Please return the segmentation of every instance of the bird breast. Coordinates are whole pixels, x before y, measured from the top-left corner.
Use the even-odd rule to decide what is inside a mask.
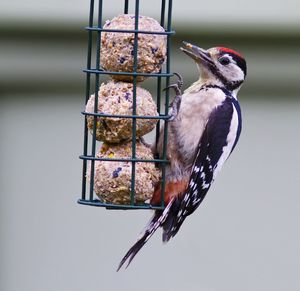
[[[183,94],[182,99],[181,105],[179,113],[177,120],[176,128],[178,140],[179,150],[182,156],[184,157],[188,164],[193,164],[193,160],[196,152],[199,141],[205,129],[206,124],[212,111],[224,101],[226,97],[223,91],[219,89],[213,88],[207,88],[194,92],[187,92]]]

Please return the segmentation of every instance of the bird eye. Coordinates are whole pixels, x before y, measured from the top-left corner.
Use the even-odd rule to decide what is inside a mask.
[[[226,66],[227,65],[230,63],[230,59],[227,57],[221,57],[220,56],[219,61],[221,64]]]

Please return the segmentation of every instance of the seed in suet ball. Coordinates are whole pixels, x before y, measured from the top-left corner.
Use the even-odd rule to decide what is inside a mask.
[[[123,162],[107,161],[95,161],[94,172],[94,191],[102,202],[116,204],[129,204],[131,200],[131,189],[132,167],[132,162],[128,161]],[[153,162],[137,162],[135,169],[135,196],[134,203],[141,204],[152,197],[155,185],[157,184],[160,179],[160,171],[155,166]],[[112,156],[115,158],[128,159],[132,158],[132,142],[128,142],[116,145],[108,144],[103,144],[97,155],[98,158],[108,158]],[[139,159],[153,160],[153,155],[150,149],[137,140],[136,147],[136,157]],[[87,175],[88,179],[90,176],[90,166]]]
[[[107,84],[103,83],[100,88],[98,94],[98,108],[97,113],[116,115],[132,115],[133,111],[133,84],[125,82],[109,81]],[[96,139],[108,143],[117,143],[132,139],[132,118],[102,117],[96,117]],[[158,116],[156,105],[152,98],[151,94],[146,90],[138,86],[136,87],[136,114],[140,116]],[[136,119],[136,136],[140,137],[152,131],[157,122],[157,119]],[[92,95],[88,101],[86,107],[86,112],[94,113],[95,95]],[[95,117],[87,114],[87,125],[91,132],[93,131]]]
[[[134,72],[134,43],[135,35],[134,33],[110,32],[104,31],[101,36],[101,56],[100,60],[102,68],[109,71],[124,72]],[[167,39],[166,35],[156,34],[149,34],[142,33],[138,34],[137,61],[137,73],[158,73],[166,59],[166,55]],[[135,29],[135,16],[130,14],[124,14],[116,17],[111,20],[106,22],[103,28],[108,29],[133,30]],[[139,16],[139,20],[138,29],[142,31],[161,32],[165,31],[155,19],[145,16]],[[110,75],[113,79],[125,81],[132,81],[134,76],[123,75]],[[137,82],[142,81],[147,77],[143,76],[137,76]]]

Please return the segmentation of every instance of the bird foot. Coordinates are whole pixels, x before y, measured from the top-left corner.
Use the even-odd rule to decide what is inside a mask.
[[[181,75],[175,72],[174,75],[176,75],[178,79],[176,83],[170,85],[163,89],[164,92],[166,90],[172,88],[175,90],[176,95],[182,95],[181,89],[183,85],[183,80],[181,76]]]
[[[151,147],[152,145],[146,142],[144,138],[145,137],[140,137],[139,139],[142,144],[146,147],[151,149]]]
[[[178,115],[180,109],[181,101],[182,94],[181,89],[183,85],[183,80],[180,74],[176,73],[173,74],[177,76],[178,79],[177,82],[178,83],[172,84],[164,89],[165,90],[169,88],[173,88],[174,89],[176,94],[169,107],[171,108],[171,116],[169,119],[169,121],[173,121]]]

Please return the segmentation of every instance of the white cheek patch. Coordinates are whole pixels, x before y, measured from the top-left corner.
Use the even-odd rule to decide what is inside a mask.
[[[222,55],[230,59],[230,63],[226,66],[219,65],[219,69],[222,73],[223,76],[228,80],[232,82],[236,81],[240,81],[244,79],[244,73],[241,69],[237,64],[235,60],[228,54],[226,54]]]
[[[225,72],[224,75],[228,80],[233,81],[240,81],[244,79],[244,74],[242,70],[235,64],[229,64],[227,67]]]

